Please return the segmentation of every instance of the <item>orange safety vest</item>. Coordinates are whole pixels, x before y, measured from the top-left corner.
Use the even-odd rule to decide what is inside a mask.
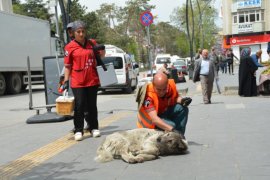
[[[139,109],[138,115],[137,126],[139,128],[147,128],[154,129],[155,127],[155,125],[152,121],[152,120],[148,114],[145,110],[143,106]],[[172,95],[168,100],[168,102],[167,106],[172,106],[176,104],[176,101],[178,97],[178,92],[177,92],[175,83],[173,79],[169,79],[168,82],[169,87],[169,91],[171,91]],[[158,115],[158,106],[159,104],[158,97],[155,91],[154,90],[153,83],[149,83],[151,84],[148,84],[147,89],[146,96],[152,98],[154,103],[155,109]]]

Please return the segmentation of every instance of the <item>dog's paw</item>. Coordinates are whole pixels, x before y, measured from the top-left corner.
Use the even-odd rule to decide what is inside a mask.
[[[139,163],[143,163],[144,162],[144,158],[142,157],[136,157],[136,161]]]
[[[134,158],[129,158],[128,161],[128,163],[133,164],[137,163],[137,160]]]

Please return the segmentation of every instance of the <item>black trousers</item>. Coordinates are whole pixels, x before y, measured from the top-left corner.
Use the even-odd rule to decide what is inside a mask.
[[[90,131],[94,129],[98,129],[99,128],[98,121],[97,102],[97,96],[98,86],[93,86],[89,87],[77,88],[72,88],[75,100],[74,117],[75,134],[77,132],[82,132],[83,134],[84,122],[84,118],[86,118],[86,122],[88,123],[89,129]]]

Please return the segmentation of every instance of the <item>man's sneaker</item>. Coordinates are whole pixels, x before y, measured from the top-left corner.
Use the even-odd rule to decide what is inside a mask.
[[[83,136],[81,132],[76,132],[74,136],[74,139],[77,141],[81,141],[83,138]]]
[[[92,136],[95,137],[100,137],[101,135],[99,130],[97,129],[93,129],[91,132]]]

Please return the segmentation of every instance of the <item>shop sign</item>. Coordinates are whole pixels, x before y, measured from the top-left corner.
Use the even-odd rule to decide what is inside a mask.
[[[239,9],[248,8],[261,7],[261,0],[245,0],[237,2],[237,8]]]
[[[251,23],[245,23],[243,24],[239,24],[238,27],[238,33],[248,32],[252,32],[253,30],[253,24]]]
[[[258,43],[269,42],[270,40],[270,34],[264,34],[266,35],[262,35],[246,36],[233,37],[229,40],[231,40],[231,45],[239,45],[254,44]]]

